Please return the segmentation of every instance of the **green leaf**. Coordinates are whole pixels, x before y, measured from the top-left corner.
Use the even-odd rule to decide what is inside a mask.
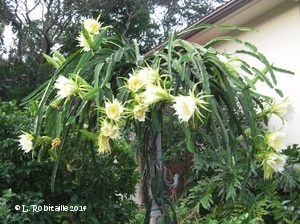
[[[115,62],[117,62],[121,61],[122,58],[124,53],[124,49],[121,48],[117,50],[114,54],[114,58]]]
[[[272,65],[272,69],[275,71],[288,74],[293,75],[295,75],[295,73],[289,70],[284,69],[276,67]]]
[[[72,73],[74,74],[78,74],[78,73],[81,69],[86,67],[87,62],[92,58],[93,54],[90,52],[84,52],[81,56],[79,62],[78,62],[76,67]]]
[[[89,100],[94,99],[97,92],[99,92],[100,88],[99,87],[95,87],[93,88],[87,92],[87,93],[83,95],[83,100]]]
[[[152,109],[151,114],[152,122],[154,126],[155,130],[155,132],[160,133],[161,131],[161,126],[158,116],[158,111],[157,111],[154,109]]]
[[[254,67],[250,68],[257,74],[260,79],[260,80],[264,82],[271,88],[273,88],[273,84],[271,82],[265,74],[266,73],[262,72],[256,68]]]
[[[58,160],[57,159],[57,155],[55,150],[51,149],[49,150],[48,151],[48,152],[50,156],[50,158],[54,161]]]
[[[62,128],[63,128],[62,122],[63,116],[58,116],[58,114],[60,115],[55,109],[52,118],[51,116],[52,120],[51,121],[54,127],[55,128],[51,128],[49,125],[49,129],[50,127],[52,131],[52,136],[55,137],[60,136]]]
[[[228,41],[232,41],[237,43],[241,43],[243,42],[239,39],[235,37],[229,36],[220,36],[222,37],[217,37],[211,40],[203,46],[205,46],[205,48],[208,48],[220,42]]]
[[[187,148],[189,152],[194,153],[195,153],[195,147],[194,142],[190,139],[188,139],[186,145]]]
[[[253,44],[249,42],[244,42],[244,45],[249,48],[252,52],[256,53],[257,51],[257,47]]]
[[[249,55],[257,59],[258,60],[260,60],[259,56],[255,53],[250,51],[242,50],[237,50],[236,53],[240,54],[244,54]]]
[[[94,87],[98,87],[99,85],[99,81],[100,73],[104,65],[104,62],[99,62],[96,66],[94,72]]]
[[[133,41],[135,53],[135,57],[137,61],[137,65],[140,66],[143,64],[143,58],[140,54],[140,52],[137,41],[135,38]]]
[[[175,33],[173,30],[171,33],[170,31],[168,42],[168,68],[169,75],[172,77],[172,48],[173,50],[172,45],[175,38]]]
[[[189,126],[185,124],[182,124],[181,127],[183,128],[186,138],[186,146],[188,151],[192,153],[195,153],[195,145],[193,137],[192,139],[192,134]]]
[[[284,95],[283,92],[279,89],[275,88],[276,93],[281,97],[285,96]]]
[[[198,24],[193,26],[192,26],[184,30],[180,33],[180,35],[183,34],[188,33],[195,30],[205,29],[210,28],[215,28],[215,25],[209,24]]]
[[[70,128],[70,126],[65,126],[65,128],[62,135],[60,144],[56,150],[57,160],[55,162],[51,177],[50,186],[52,192],[54,192],[55,183],[58,167],[61,157],[64,147],[64,145],[66,138],[68,135]]]
[[[59,68],[59,64],[51,57],[43,53],[42,53],[47,62],[56,68]]]
[[[277,81],[273,70],[271,65],[266,58],[262,53],[258,53],[258,55],[260,59],[261,62],[265,64],[266,68],[266,69],[270,74],[274,84],[276,85],[277,83]]]
[[[42,97],[43,95],[43,91],[47,86],[49,82],[48,80],[47,82],[45,82],[38,87],[31,93],[23,98],[22,101],[21,105],[25,105],[26,104],[31,100],[36,100]]]
[[[88,101],[84,101],[80,104],[77,105],[79,106],[74,107],[74,111],[76,108],[76,113],[74,117],[80,117],[79,121],[81,124],[82,120],[84,120],[86,116],[85,116],[87,112],[86,112],[85,108],[86,109],[89,102]]]
[[[66,59],[66,61],[62,64],[60,66],[57,70],[55,74],[56,78],[59,74],[65,74],[72,73],[74,68],[77,64],[79,59],[78,59],[82,54],[82,49],[78,50]]]
[[[65,57],[58,51],[54,49],[51,49],[52,53],[53,51],[54,56],[58,58],[60,61],[62,63],[66,61]]]
[[[79,130],[82,135],[91,140],[96,141],[98,139],[98,135],[95,133],[93,133],[83,129]]]
[[[93,48],[99,48],[103,42],[107,31],[108,30],[106,29],[110,27],[104,27],[100,29],[99,34],[98,34],[96,39],[93,44]]]
[[[254,31],[256,29],[249,27],[239,27],[228,25],[216,25],[218,26],[214,26],[217,28],[227,30],[236,30],[248,32],[250,31]]]
[[[216,105],[217,103],[215,99],[214,99],[210,101],[210,107],[212,111],[211,112],[216,120],[216,121],[219,125],[222,137],[223,137],[224,144],[225,146],[229,144],[229,140],[228,133],[224,124],[221,117],[218,108],[217,110],[217,105]]]
[[[198,83],[199,82],[203,84],[203,89],[205,93],[206,94],[210,94],[211,90],[210,89],[209,75],[204,64],[204,62],[201,56],[198,53],[197,57],[195,57],[191,58],[191,62],[193,63],[194,67],[194,69],[198,72],[194,73],[198,79]]]
[[[227,30],[236,30],[248,32],[250,31],[254,31],[256,29],[249,27],[238,27],[230,25],[221,25],[203,24],[198,24],[193,26],[192,26],[186,29],[180,33],[180,35],[183,34],[188,33],[195,30],[199,30],[213,28]]]
[[[55,76],[53,76],[49,81],[47,86],[45,90],[41,100],[39,104],[39,110],[35,121],[34,128],[34,134],[33,145],[36,145],[38,138],[40,134],[40,131],[42,127],[42,123],[44,114],[46,107],[46,102],[50,93],[52,89],[52,85],[54,82]]]
[[[94,44],[93,46],[93,41],[90,36],[88,32],[82,24],[81,29],[82,33],[85,39],[90,47],[91,48],[93,48]]]
[[[108,65],[106,70],[105,77],[100,87],[101,88],[103,88],[108,83],[112,76],[114,65],[115,67],[115,63],[113,59],[111,57],[108,62]]]

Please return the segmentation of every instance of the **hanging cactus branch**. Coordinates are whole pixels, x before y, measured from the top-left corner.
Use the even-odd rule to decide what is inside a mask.
[[[149,220],[151,220],[153,209],[157,208],[160,213],[156,220],[161,219],[172,220],[171,215],[165,210],[167,204],[163,197],[163,185],[169,190],[177,187],[179,180],[178,174],[174,175],[172,184],[168,182],[164,173],[161,138],[164,132],[172,133],[172,129],[163,129],[177,123],[181,127],[186,137],[186,149],[193,153],[198,152],[199,141],[216,148],[223,148],[226,152],[226,162],[230,171],[234,165],[234,145],[241,145],[246,154],[249,167],[244,173],[246,183],[250,173],[252,161],[257,160],[261,165],[266,179],[272,178],[273,173],[283,171],[286,158],[281,151],[285,146],[278,143],[283,135],[269,133],[260,125],[269,119],[270,114],[275,114],[284,120],[288,109],[287,101],[278,105],[268,96],[260,94],[255,87],[257,80],[267,83],[272,89],[276,84],[275,69],[256,48],[235,38],[221,37],[212,40],[204,46],[179,39],[174,32],[170,33],[168,41],[155,51],[145,56],[140,55],[137,43],[126,43],[115,29],[110,26],[104,27],[98,20],[88,19],[83,21],[82,29],[77,39],[81,49],[65,59],[55,50],[53,58],[46,56],[44,57],[58,69],[48,84],[34,93],[27,100],[38,105],[35,127],[20,136],[20,144],[26,153],[32,151],[34,157],[38,154],[40,145],[49,146],[49,155],[56,162],[51,181],[54,185],[58,161],[64,157],[71,126],[80,140],[92,142],[90,150],[102,155],[113,151],[113,141],[118,138],[122,138],[122,133],[127,130],[136,130],[136,136],[140,136],[143,131],[146,144],[150,142],[146,138],[152,138],[156,144],[144,147],[144,162],[146,175],[147,192],[151,205],[151,212]],[[216,42],[232,40],[251,47],[249,51],[241,50],[232,55],[221,53],[212,48]],[[241,54],[247,54],[258,60],[265,66],[261,69],[255,68],[237,56]],[[45,136],[52,141],[59,138],[59,144],[51,147],[51,143],[39,141]],[[163,123],[168,120],[168,126]],[[154,190],[154,185],[159,188]],[[245,186],[240,191],[245,191]],[[84,150],[80,148],[72,150]]]

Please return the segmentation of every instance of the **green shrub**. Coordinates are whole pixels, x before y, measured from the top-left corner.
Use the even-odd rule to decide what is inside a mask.
[[[240,172],[245,169],[246,164],[242,150],[237,150],[234,158],[235,164],[232,170],[228,170],[224,162],[224,152],[216,150],[214,152],[210,151],[202,151],[202,153],[196,155],[193,175],[190,189],[188,191],[187,196],[182,196],[177,203],[177,213],[181,224],[192,223],[201,223],[230,224],[247,223],[254,224],[265,223],[269,224],[276,223],[295,223],[300,217],[300,201],[298,196],[300,193],[300,173],[299,164],[300,148],[296,144],[285,149],[283,153],[289,156],[285,170],[281,173],[276,174],[272,179],[266,181],[263,177],[263,172],[259,170],[260,164],[252,163],[252,169],[246,184],[245,194],[241,195],[241,188],[244,178]]]
[[[85,158],[81,157],[80,152],[76,158],[69,162],[66,157],[64,161],[59,162],[54,191],[50,189],[54,161],[49,158],[40,160],[32,157],[31,153],[23,153],[18,144],[18,136],[23,133],[20,131],[30,129],[33,123],[32,115],[26,110],[20,110],[17,106],[15,102],[0,102],[0,206],[0,223],[7,223],[117,223],[124,223],[134,216],[136,209],[136,205],[129,197],[135,193],[135,187],[138,176],[136,170],[136,165],[131,147],[123,140],[115,141],[113,146],[114,150],[111,154],[102,156],[98,155],[94,161],[87,154]],[[53,212],[48,211],[34,212],[31,211],[25,212],[15,210],[16,205],[24,205],[26,209],[32,209],[31,205],[50,206],[65,205],[69,208],[78,206],[81,211]],[[71,139],[70,143],[65,147],[74,147],[74,145],[81,145],[75,139]]]

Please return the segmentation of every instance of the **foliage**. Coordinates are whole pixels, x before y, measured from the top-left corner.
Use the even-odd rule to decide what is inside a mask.
[[[217,223],[294,223],[299,217],[299,201],[296,195],[299,195],[299,170],[293,161],[298,160],[299,153],[299,149],[296,145],[285,150],[285,154],[290,155],[285,170],[281,175],[277,174],[273,179],[267,181],[263,179],[263,175],[259,168],[260,164],[253,164],[251,175],[247,183],[246,192],[242,197],[239,194],[235,196],[235,192],[240,192],[243,178],[233,179],[226,175],[226,169],[219,160],[223,157],[222,152],[215,150],[213,158],[210,152],[204,152],[196,157],[194,169],[194,176],[191,180],[196,181],[189,190],[188,197],[183,197],[179,200],[177,209],[180,223],[208,223],[213,219]],[[240,154],[235,159],[234,173],[245,168],[245,163],[242,158],[244,156]],[[234,193],[233,197],[227,197]],[[208,159],[215,158],[212,160]]]
[[[41,64],[36,62],[33,57],[33,60],[29,59],[26,63],[18,64],[20,63],[14,63],[13,60],[9,62],[3,62],[0,67],[0,77],[2,81],[0,88],[0,99],[3,101],[8,101],[13,99],[19,102],[27,95],[36,89],[40,84],[44,82],[50,78],[53,70],[54,69],[47,64]]]
[[[83,49],[66,58],[56,51],[54,57],[46,56],[47,60],[58,69],[50,81],[27,98],[28,102],[36,102],[36,121],[32,133],[32,157],[38,156],[40,148],[49,149],[50,145],[42,139],[51,139],[54,151],[50,156],[56,162],[52,176],[52,189],[57,181],[57,169],[61,161],[70,160],[80,152],[84,155],[90,151],[93,158],[97,158],[96,151],[100,154],[114,153],[113,145],[124,131],[136,136],[141,145],[138,151],[146,211],[145,222],[158,222],[163,220],[169,223],[177,223],[173,208],[164,195],[164,186],[174,187],[178,179],[172,184],[164,182],[163,151],[161,147],[161,137],[163,132],[172,133],[176,130],[181,130],[179,136],[184,136],[186,149],[195,156],[195,175],[193,179],[196,183],[188,193],[187,199],[182,201],[183,216],[184,220],[219,222],[226,220],[230,223],[247,221],[251,223],[261,222],[268,219],[270,202],[277,194],[278,175],[283,172],[289,161],[283,142],[285,134],[279,131],[270,132],[264,128],[271,115],[286,119],[289,104],[287,99],[277,103],[269,96],[260,94],[255,87],[257,81],[265,82],[269,87],[283,97],[283,93],[274,87],[277,83],[275,72],[292,74],[292,72],[275,67],[252,44],[233,37],[219,37],[202,46],[178,38],[174,32],[170,32],[169,39],[158,50],[142,57],[136,41],[126,42],[112,26],[99,26],[96,20],[84,20],[80,34],[79,44]],[[235,54],[229,55],[215,51],[213,45],[222,41],[233,41],[245,47],[249,50],[238,50]],[[259,70],[238,57],[242,54],[251,56],[265,66]],[[77,145],[65,148],[73,138],[80,139],[83,148]],[[241,27],[221,26],[225,29],[251,31],[252,29]],[[214,27],[207,25],[199,25],[186,31],[203,28]],[[167,135],[165,146],[170,146],[171,135]],[[54,144],[58,137],[60,144]],[[299,184],[290,180],[289,184]],[[267,189],[270,193],[264,194]],[[268,188],[263,188],[270,183]]]
[[[140,211],[139,209],[137,213],[136,211],[134,218],[131,219],[129,223],[132,224],[138,224],[143,223],[145,215],[145,211],[144,209],[140,209]]]
[[[29,110],[21,110],[16,106],[16,102],[0,102],[0,180],[1,184],[0,189],[0,219],[1,223],[13,223],[20,222],[24,223],[28,222],[33,223],[53,223],[57,222],[72,223],[92,222],[95,223],[123,223],[124,220],[129,220],[134,214],[136,207],[130,196],[135,193],[135,187],[137,179],[136,166],[132,150],[124,140],[116,141],[113,147],[114,151],[111,155],[99,156],[92,161],[88,153],[83,158],[81,154],[72,157],[72,161],[61,161],[58,166],[58,173],[56,179],[56,188],[52,192],[50,188],[50,178],[52,173],[54,162],[47,156],[49,155],[47,151],[37,159],[32,160],[31,154],[23,153],[16,139],[20,135],[22,130],[32,127],[33,123],[33,116]],[[84,206],[85,211],[51,212],[22,212],[15,209],[16,205],[22,205],[27,206],[23,209],[31,209],[30,205],[45,206],[50,205],[55,206],[59,205],[72,206]],[[75,145],[80,146],[73,137],[70,144],[64,146],[67,148]]]

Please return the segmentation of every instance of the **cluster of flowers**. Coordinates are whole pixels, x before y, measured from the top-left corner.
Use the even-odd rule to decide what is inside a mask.
[[[282,150],[287,149],[286,138],[286,133],[279,131],[272,131],[274,132],[267,131],[265,134],[263,143],[260,147],[261,150],[257,157],[262,161],[262,165],[264,170],[264,179],[270,179],[274,172],[283,172],[288,157],[286,155],[282,154]],[[267,116],[268,120],[271,118],[272,114],[276,115],[283,121],[289,121],[292,117],[293,112],[293,108],[291,102],[287,99],[284,100],[277,103],[274,99],[270,104],[265,105],[263,111],[259,114],[257,118]],[[243,74],[242,65],[241,61],[237,58],[227,58],[226,56],[218,54],[217,56],[220,61],[225,64],[228,70],[239,75]]]
[[[98,141],[99,153],[105,153],[110,152],[110,139],[114,139],[118,137],[120,128],[126,119],[134,119],[139,122],[144,122],[146,119],[146,113],[158,102],[164,101],[169,102],[175,111],[174,115],[177,115],[180,122],[187,122],[192,118],[198,117],[201,121],[203,115],[199,109],[209,110],[206,107],[207,102],[203,99],[209,96],[202,93],[195,95],[195,87],[186,95],[182,95],[174,96],[169,93],[172,87],[166,88],[166,80],[170,77],[159,75],[159,68],[144,67],[132,72],[126,80],[126,87],[131,97],[128,101],[121,103],[118,99],[106,100],[104,108],[98,108],[103,114],[99,121],[100,129],[98,137]],[[282,154],[282,150],[286,147],[285,140],[286,134],[280,131],[273,132],[266,132],[261,152],[258,157],[262,162],[264,170],[264,177],[267,179],[271,178],[274,172],[282,172],[288,156]],[[54,85],[57,90],[57,98],[59,102],[72,96],[79,97],[85,100],[84,96],[88,94],[93,88],[82,78],[77,74],[71,74],[68,78],[63,76],[58,77]],[[83,30],[78,37],[79,45],[86,51],[90,51],[93,42],[99,33],[102,24],[98,20],[90,19],[83,20]],[[279,116],[282,120],[286,120],[292,111],[291,103],[287,100],[278,103],[274,102],[266,106],[262,112],[262,116],[273,114]],[[19,144],[26,153],[30,152],[33,148],[33,135],[25,132],[19,136]],[[241,68],[241,63],[237,60],[230,60],[222,55],[218,55],[220,61],[227,65],[229,69],[236,73],[242,73]],[[60,139],[56,138],[52,140],[52,148],[57,147],[60,143]]]
[[[172,96],[165,86],[162,78],[159,73],[159,69],[154,69],[150,67],[145,67],[133,72],[126,81],[127,81],[126,87],[131,94],[132,98],[123,104],[116,99],[108,100],[105,104],[105,108],[97,108],[105,115],[100,118],[100,131],[98,139],[99,153],[105,153],[110,151],[110,147],[109,140],[117,138],[119,135],[119,128],[124,122],[125,119],[132,118],[140,122],[144,122],[146,118],[146,112],[156,103],[160,101],[165,101],[172,102],[175,110],[175,115],[177,115],[180,122],[188,122],[191,117],[195,114],[201,119],[202,115],[199,108],[207,109],[205,106],[206,102],[202,98],[207,97],[201,94],[195,95],[194,93],[194,89],[189,92],[189,95],[185,96],[181,95],[177,96]],[[77,74],[71,74],[68,78],[64,76],[59,76],[54,85],[57,90],[57,99],[53,105],[62,100],[67,99],[73,96],[82,98],[93,89],[86,81]],[[91,50],[91,45],[99,33],[101,25],[97,20],[91,19],[86,19],[83,23],[83,27],[85,32],[81,32],[78,38],[79,44],[85,52]],[[24,132],[19,139],[20,145],[25,152],[30,152],[33,148],[32,142],[33,138],[32,134]]]
[[[207,109],[204,105],[208,103],[203,100],[203,98],[208,96],[198,94],[196,97],[193,90],[191,90],[188,96],[178,95],[180,96],[172,96],[166,87],[163,86],[164,82],[159,73],[159,69],[154,69],[150,67],[145,67],[133,72],[126,81],[125,89],[127,88],[132,98],[123,104],[116,99],[114,99],[105,103],[105,108],[99,108],[105,114],[101,119],[100,127],[101,127],[98,139],[99,153],[105,153],[110,151],[109,139],[113,139],[117,137],[119,132],[119,128],[125,119],[132,118],[139,122],[144,122],[146,118],[146,113],[158,102],[170,102],[175,110],[175,115],[177,115],[180,122],[187,122],[195,115],[201,117],[202,115],[199,108]]]
[[[286,139],[286,133],[279,131],[274,131],[272,132],[266,132],[262,149],[262,152],[258,156],[262,161],[264,172],[264,179],[270,179],[274,172],[280,172],[284,171],[284,167],[288,157],[281,152],[287,148]],[[270,105],[266,105],[263,110],[261,115],[271,116],[273,113],[283,120],[289,121],[291,118],[293,111],[294,111],[291,102],[287,99],[284,100],[279,102],[273,101]]]
[[[59,76],[54,85],[54,88],[58,89],[57,94],[57,100],[51,105],[54,106],[62,100],[69,97],[74,96],[78,96],[82,98],[88,93],[92,90],[92,86],[91,86],[83,79],[77,74],[71,74],[68,78],[64,76]],[[83,48],[84,51],[90,51],[91,45],[96,38],[99,33],[102,24],[98,22],[99,18],[97,20],[93,19],[87,19],[83,21],[83,28],[84,32],[80,32],[79,36],[76,38],[79,42],[79,46]],[[29,153],[34,148],[33,141],[34,137],[32,133],[23,132],[19,137],[19,142],[20,146],[25,153]],[[39,137],[40,144],[44,143],[48,144],[50,141],[52,148],[54,148],[60,145],[60,138],[49,139],[45,136],[43,137]],[[47,139],[47,141],[41,141],[41,139]]]
[[[158,69],[154,69],[150,67],[146,67],[133,72],[126,81],[126,87],[133,98],[122,104],[117,98],[106,102],[104,108],[96,108],[99,110],[105,115],[100,118],[100,131],[98,139],[99,153],[105,153],[110,151],[110,147],[109,140],[117,138],[119,135],[119,127],[123,124],[125,119],[132,118],[140,122],[144,122],[146,118],[146,112],[158,102],[163,101],[171,102],[177,116],[180,122],[187,122],[196,114],[200,119],[202,115],[199,108],[208,109],[204,106],[208,103],[203,100],[206,95],[198,94],[196,97],[192,89],[187,96],[182,95],[176,96],[172,96],[166,88],[162,87],[163,81],[159,74]],[[71,74],[69,78],[62,76],[58,77],[54,85],[57,90],[57,98],[60,100],[67,99],[73,96],[83,98],[84,96],[92,87],[79,76]],[[33,148],[32,141],[33,138],[32,134],[25,133],[20,136],[20,144],[25,152],[29,152]]]

